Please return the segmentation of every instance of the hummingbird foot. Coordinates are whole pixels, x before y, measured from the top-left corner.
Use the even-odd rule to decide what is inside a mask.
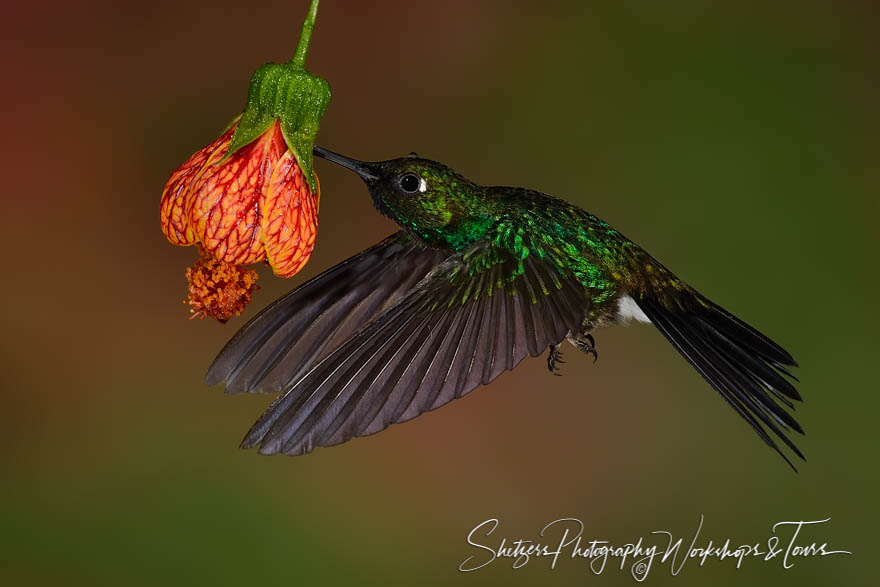
[[[548,357],[548,367],[550,372],[554,375],[561,376],[560,370],[557,366],[557,363],[565,363],[562,357],[562,351],[560,350],[558,345],[550,345],[549,347],[550,351]]]
[[[585,354],[592,354],[595,363],[598,359],[598,355],[595,346],[595,341],[592,335],[588,333],[583,334],[576,337],[571,336],[567,339]]]

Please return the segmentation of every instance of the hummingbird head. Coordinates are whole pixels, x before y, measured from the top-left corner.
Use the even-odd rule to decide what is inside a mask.
[[[460,232],[464,230],[469,234],[492,215],[480,187],[443,164],[413,155],[380,162],[364,162],[349,158],[316,146],[313,153],[353,171],[361,177],[366,184],[377,209],[382,213],[429,244],[452,246],[464,236]]]

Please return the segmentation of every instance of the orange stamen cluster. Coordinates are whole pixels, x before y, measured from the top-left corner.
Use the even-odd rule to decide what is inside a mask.
[[[189,283],[189,297],[187,302],[190,306],[191,318],[204,318],[209,316],[224,324],[233,316],[241,314],[251,299],[254,292],[259,288],[256,284],[258,276],[257,272],[206,255],[201,257],[194,265],[186,270],[186,276]]]

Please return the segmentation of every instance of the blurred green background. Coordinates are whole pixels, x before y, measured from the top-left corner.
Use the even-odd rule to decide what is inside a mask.
[[[201,383],[209,361],[245,319],[187,322],[183,272],[196,252],[167,244],[158,227],[158,198],[168,174],[240,112],[251,72],[265,61],[286,59],[294,48],[306,1],[280,2],[18,3],[4,7],[2,34],[3,189],[0,240],[6,264],[3,299],[0,525],[0,582],[7,585],[568,584],[628,585],[634,580],[614,567],[595,577],[583,562],[536,560],[514,572],[508,559],[464,575],[456,567],[476,551],[464,542],[469,529],[491,517],[502,519],[495,537],[536,538],[543,524],[564,516],[583,519],[586,537],[625,543],[663,528],[689,540],[702,513],[705,539],[763,543],[775,521],[832,519],[801,538],[852,551],[854,555],[804,559],[787,571],[777,562],[690,562],[676,578],[657,565],[647,580],[654,585],[877,585],[878,509],[876,495],[877,330],[880,91],[875,9],[870,2],[730,2],[323,1],[308,63],[335,91],[319,136],[320,144],[363,159],[391,158],[411,151],[446,162],[480,183],[524,185],[572,200],[616,225],[699,289],[787,346],[801,363],[805,463],[797,475],[768,450],[653,329],[642,325],[597,332],[600,361],[569,352],[563,378],[549,377],[544,360],[528,360],[513,373],[437,412],[374,436],[298,458],[264,458],[236,447],[270,397],[230,397]],[[374,211],[357,177],[318,161],[323,191],[318,247],[308,268],[287,283],[266,274],[247,317],[284,292],[394,230]]]

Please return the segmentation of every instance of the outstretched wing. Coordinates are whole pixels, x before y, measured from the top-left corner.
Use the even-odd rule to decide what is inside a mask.
[[[225,381],[227,393],[278,392],[324,357],[382,310],[400,298],[449,254],[424,247],[401,231],[368,249],[342,262],[271,304],[236,333],[219,354],[207,372],[206,383],[211,386]]]
[[[393,423],[402,422],[443,405],[498,377],[501,373],[514,368],[526,355],[538,356],[551,344],[558,344],[571,331],[578,331],[590,305],[586,289],[554,260],[530,256],[521,261],[490,247],[477,247],[447,259],[423,279],[408,294],[369,323],[294,382],[257,421],[241,444],[246,448],[259,445],[261,453],[305,454],[317,446],[329,446],[382,430]]]

